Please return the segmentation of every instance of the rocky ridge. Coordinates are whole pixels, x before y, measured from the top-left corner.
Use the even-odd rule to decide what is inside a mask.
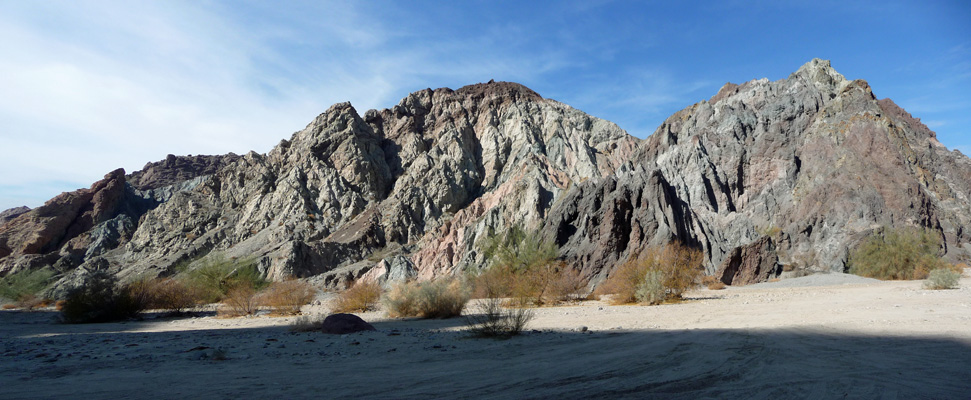
[[[971,221],[971,161],[960,153],[947,151],[928,128],[887,99],[877,101],[865,80],[847,81],[824,60],[812,60],[785,80],[727,84],[714,96],[674,114],[643,142],[615,126],[513,83],[491,82],[457,89],[427,89],[410,94],[393,107],[359,114],[349,103],[336,104],[266,154],[169,157],[128,176],[117,170],[88,189],[67,193],[0,226],[0,275],[51,264],[64,274],[58,288],[78,283],[88,271],[105,269],[123,278],[174,274],[179,267],[197,265],[210,253],[257,258],[261,271],[271,278],[308,277],[334,287],[355,279],[426,279],[484,265],[479,238],[515,225],[538,230],[561,246],[561,256],[595,285],[617,264],[648,247],[675,239],[705,250],[708,271],[728,283],[752,283],[778,275],[782,269],[843,270],[849,247],[880,226],[918,225],[941,232],[949,258],[965,257],[971,249],[964,227]]]

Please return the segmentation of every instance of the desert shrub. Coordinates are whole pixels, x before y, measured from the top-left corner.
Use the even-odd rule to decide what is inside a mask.
[[[938,290],[947,289],[953,289],[957,288],[961,274],[953,269],[951,268],[939,268],[930,271],[926,280],[923,286],[928,289]]]
[[[60,311],[63,320],[68,323],[95,323],[122,320],[136,317],[141,310],[141,304],[131,296],[126,288],[117,288],[115,278],[107,273],[96,273],[88,279],[84,285],[68,292]]]
[[[227,295],[229,291],[239,286],[248,286],[255,290],[259,290],[267,286],[267,282],[258,271],[256,260],[252,258],[243,259],[227,258],[221,254],[212,254],[206,258],[201,267],[185,272],[186,284],[195,287],[204,294],[204,302],[217,302]]]
[[[601,294],[612,294],[611,302],[615,304],[624,304],[640,301],[656,304],[666,300],[679,299],[685,291],[696,285],[702,274],[703,253],[699,250],[693,249],[677,243],[670,243],[659,249],[652,248],[626,262],[614,270],[597,291]],[[663,299],[659,301],[656,299],[658,283],[663,289]]]
[[[604,282],[598,287],[596,291],[598,295],[611,294],[610,302],[614,304],[626,304],[635,302],[637,299],[637,290],[643,281],[648,270],[655,267],[657,259],[653,254],[657,250],[651,249],[647,249],[649,254],[638,259],[634,258],[615,268]]]
[[[703,276],[701,281],[701,285],[706,286],[710,290],[720,290],[725,289],[726,285],[714,276]]]
[[[25,305],[35,304],[41,301],[36,295],[47,286],[54,274],[48,267],[31,271],[23,271],[0,278],[0,299],[6,299],[17,302],[19,308],[26,308]]]
[[[372,310],[378,305],[381,298],[382,290],[381,286],[377,282],[369,281],[364,282],[358,282],[349,288],[339,294],[331,310],[336,313],[357,312],[362,312]]]
[[[550,297],[556,301],[563,301],[576,302],[582,300],[584,296],[584,291],[586,288],[586,282],[578,270],[564,266],[555,276],[550,288]]]
[[[189,284],[183,279],[172,278],[141,279],[128,285],[127,289],[131,297],[146,309],[169,310],[177,314],[181,314],[186,310],[195,306],[206,299],[207,295],[199,286]]]
[[[461,315],[462,312],[470,298],[470,291],[467,284],[463,280],[455,278],[442,278],[434,281],[417,283],[413,282],[397,285],[387,294],[383,300],[389,316],[394,317],[449,318]]]
[[[477,306],[466,317],[466,322],[471,333],[476,336],[482,337],[505,338],[517,335],[523,331],[535,315],[530,308],[504,308],[500,298],[488,298],[480,301]]]
[[[419,295],[420,289],[418,284],[411,282],[394,285],[386,295],[381,299],[384,305],[388,316],[393,318],[417,316],[420,314],[419,303]]]
[[[875,233],[866,239],[851,252],[848,262],[849,272],[856,275],[886,280],[924,279],[931,270],[945,267],[946,263],[938,256],[941,246],[941,237],[928,229],[902,228],[899,229],[884,229]]]
[[[567,273],[568,269],[565,264],[556,260],[558,249],[551,243],[541,239],[537,231],[528,233],[517,227],[513,227],[502,235],[492,235],[487,238],[483,247],[484,256],[490,261],[490,266],[475,279],[476,293],[477,297],[484,298],[511,297],[513,303],[517,306],[540,305],[552,303],[559,300],[563,293],[557,293],[557,289],[564,289],[554,287],[558,280],[568,281],[562,275]]]
[[[258,310],[259,304],[256,297],[256,291],[252,286],[246,285],[238,285],[228,291],[222,301],[221,306],[218,310],[218,315],[226,317],[235,317],[251,315],[255,315]]]
[[[448,318],[461,315],[462,311],[469,300],[470,296],[467,285],[462,280],[453,278],[446,278],[424,283],[419,287],[419,316],[425,318]]]
[[[272,308],[274,313],[281,315],[293,315],[300,314],[302,306],[310,303],[316,296],[316,291],[309,283],[298,280],[286,280],[288,281],[275,282],[271,283],[264,291],[260,293],[260,303],[265,306]]]
[[[659,304],[665,301],[667,297],[667,292],[664,283],[664,277],[662,272],[658,269],[650,269],[645,272],[645,276],[643,280],[637,287],[635,293],[635,297],[638,302],[650,304]]]
[[[510,296],[512,292],[511,287],[514,279],[512,269],[504,268],[494,266],[490,266],[476,275],[471,275],[470,281],[473,283],[473,298],[481,299],[484,298],[500,298]]]

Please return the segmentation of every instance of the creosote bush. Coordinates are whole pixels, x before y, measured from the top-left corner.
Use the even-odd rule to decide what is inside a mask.
[[[381,286],[377,282],[369,281],[355,283],[349,288],[339,294],[332,308],[333,313],[363,312],[373,310],[378,305],[381,298],[382,290]]]
[[[383,300],[387,312],[390,317],[449,318],[460,316],[470,298],[470,291],[467,284],[461,279],[455,278],[443,278],[428,282],[412,282],[397,285],[390,290]]]
[[[703,252],[675,242],[668,244],[661,248],[652,248],[616,268],[598,289],[599,294],[612,294],[611,302],[615,304],[625,304],[639,302],[650,304],[659,304],[665,301],[680,299],[683,293],[697,284],[702,274]]]
[[[127,288],[117,288],[115,278],[105,272],[98,272],[89,278],[84,286],[71,290],[67,295],[61,308],[61,315],[63,320],[68,323],[89,323],[108,322],[128,319],[136,317],[141,310],[142,304],[131,296]]]
[[[949,268],[940,268],[931,270],[923,286],[927,289],[937,290],[950,289],[956,289],[958,286],[961,273],[957,272],[953,269]]]
[[[851,252],[848,262],[849,272],[856,275],[886,280],[899,280],[922,279],[926,278],[931,270],[946,267],[946,263],[939,257],[941,246],[941,237],[936,233],[927,229],[907,228],[886,228],[875,233],[866,239]]]
[[[261,304],[271,308],[275,314],[282,315],[295,315],[300,314],[302,306],[310,303],[316,296],[316,291],[309,283],[295,279],[278,282],[273,282],[259,294]]]

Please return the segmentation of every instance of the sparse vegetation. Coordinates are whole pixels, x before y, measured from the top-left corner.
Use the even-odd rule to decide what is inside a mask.
[[[225,317],[237,317],[242,316],[255,315],[258,310],[259,304],[256,297],[256,291],[252,286],[246,285],[238,285],[229,290],[222,302],[222,304],[218,311],[219,315]]]
[[[906,228],[886,228],[870,236],[853,250],[848,260],[849,272],[856,275],[886,280],[896,280],[925,279],[932,270],[946,267],[946,263],[940,258],[941,239],[939,235],[932,231],[926,229]]]
[[[298,280],[289,280],[280,282],[272,282],[260,295],[260,303],[265,306],[272,308],[274,313],[280,315],[295,315],[300,314],[302,306],[310,303],[316,297],[316,291],[309,283]]]
[[[938,268],[931,271],[930,272],[923,286],[927,289],[937,290],[950,289],[957,289],[961,273],[957,272],[951,268]]]
[[[701,284],[705,286],[710,290],[721,290],[726,288],[726,285],[715,277],[713,276],[704,276],[702,279]]]
[[[660,269],[652,268],[646,271],[643,281],[638,285],[635,293],[635,297],[638,302],[649,304],[662,304],[667,298],[667,293],[664,283],[664,277]]]
[[[383,300],[389,316],[395,317],[448,318],[460,316],[470,297],[470,291],[467,284],[463,280],[456,278],[444,278],[433,281],[418,283],[414,282],[397,285],[387,294]]]
[[[0,278],[0,299],[5,299],[14,302],[15,308],[32,309],[44,303],[45,299],[38,297],[38,293],[44,289],[49,283],[55,272],[47,268],[30,271],[23,271]]]
[[[89,278],[84,286],[74,289],[68,293],[61,309],[61,316],[66,323],[89,323],[108,322],[127,319],[136,317],[141,310],[141,304],[131,296],[127,288],[117,288],[115,278],[105,272],[98,272]]]
[[[336,313],[363,312],[375,309],[381,299],[382,289],[378,283],[370,281],[358,282],[344,291],[338,296],[334,305],[331,310]]]
[[[583,299],[586,286],[586,282],[578,270],[563,265],[561,269],[554,278],[550,288],[550,296],[557,301],[572,302],[577,302]]]
[[[528,308],[504,308],[500,298],[488,298],[480,301],[475,309],[465,319],[471,333],[478,337],[506,338],[520,334],[534,317],[533,311]]]
[[[244,259],[227,258],[221,254],[210,254],[202,266],[186,272],[186,283],[199,289],[203,293],[205,302],[217,302],[224,298],[233,289],[239,286],[248,286],[256,292],[269,284],[258,271],[255,259],[250,258]]]
[[[655,304],[670,300],[680,299],[683,293],[697,283],[702,273],[703,252],[677,243],[670,243],[659,249],[652,248],[616,268],[598,290],[599,294],[612,294],[611,302],[615,304],[626,304],[636,302]]]
[[[510,297],[515,306],[540,306],[577,297],[584,286],[582,277],[564,263],[556,260],[558,251],[555,245],[547,241],[541,240],[538,233],[528,233],[517,227],[513,227],[504,234],[490,236],[483,247],[485,256],[491,261],[489,267],[475,277],[475,297],[482,298]]]
[[[184,280],[175,278],[157,278],[140,280],[128,285],[127,290],[130,296],[145,309],[169,310],[176,314],[180,314],[193,307],[205,298],[206,294],[200,287],[188,284]]]

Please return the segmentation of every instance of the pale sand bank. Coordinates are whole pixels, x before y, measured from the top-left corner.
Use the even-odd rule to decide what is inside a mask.
[[[920,282],[882,282],[836,277],[799,278],[780,282],[718,291],[696,290],[685,303],[660,306],[609,306],[599,302],[537,310],[531,333],[505,341],[467,338],[462,319],[425,321],[388,320],[379,313],[362,314],[379,331],[341,336],[287,331],[292,318],[267,317],[227,319],[208,317],[91,325],[51,325],[52,313],[0,312],[0,398],[324,398],[742,398],[765,399],[790,398],[971,398],[971,279],[963,277],[961,290],[923,291]],[[227,360],[212,360],[213,349],[223,349]],[[325,313],[323,307],[310,307],[310,312]],[[585,325],[587,334],[575,331]]]

